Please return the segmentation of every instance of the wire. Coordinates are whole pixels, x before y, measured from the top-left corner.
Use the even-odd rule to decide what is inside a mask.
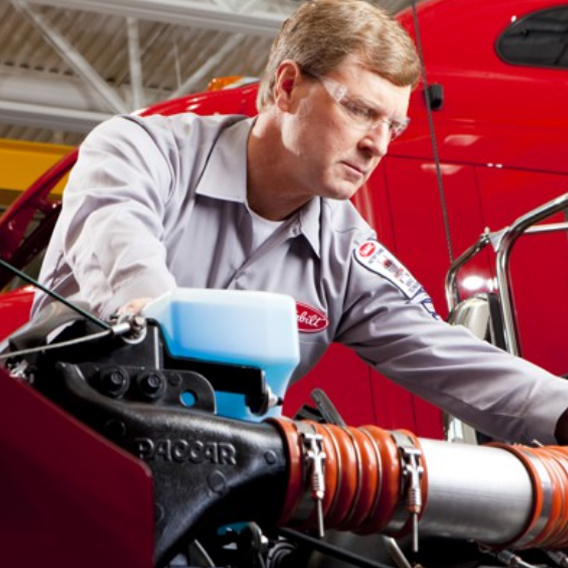
[[[2,259],[0,257],[0,265],[17,275],[21,279],[31,284],[48,295],[56,299],[65,305],[86,318],[92,322],[106,330],[111,330],[111,325],[101,320],[85,310],[76,305],[57,293],[47,288],[34,279],[24,273]]]
[[[260,568],[266,568],[266,564],[263,558],[262,554],[263,553],[259,551],[257,555],[257,563],[259,567]]]
[[[83,337],[65,341],[59,343],[25,349],[3,354],[0,355],[0,360],[4,360],[9,358],[22,356],[45,351],[71,346],[101,338],[108,336],[114,335],[113,328],[89,335]]]
[[[214,562],[202,544],[198,540],[194,540],[191,544],[190,547],[192,546],[198,551],[202,558],[201,558],[210,568],[214,568],[215,564]]]
[[[433,156],[435,167],[439,197],[442,211],[444,229],[445,233],[447,248],[450,264],[453,264],[454,260],[453,244],[451,234],[449,219],[441,170],[439,153],[436,138],[430,95],[423,50],[416,4],[416,0],[412,0],[412,12],[416,38],[417,49],[421,65],[421,71],[425,97],[426,101],[427,116],[432,145]]]
[[[277,531],[287,539],[310,546],[322,553],[337,559],[342,560],[360,568],[394,568],[391,566],[381,562],[372,560],[362,556],[337,547],[331,544],[312,537],[306,534],[287,528],[281,528]]]

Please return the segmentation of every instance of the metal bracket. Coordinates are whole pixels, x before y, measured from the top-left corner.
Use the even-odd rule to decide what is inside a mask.
[[[391,433],[398,447],[401,459],[402,476],[401,496],[405,497],[406,503],[406,508],[412,519],[412,548],[414,552],[418,552],[419,535],[418,522],[422,507],[421,479],[424,472],[424,468],[421,464],[422,453],[420,449],[416,447],[411,439],[399,432],[393,431]]]
[[[478,545],[481,552],[489,555],[497,559],[504,564],[510,568],[536,568],[536,566],[525,561],[521,557],[506,549],[502,550],[495,550],[489,547],[482,545]]]
[[[317,517],[318,533],[319,538],[323,538],[325,534],[323,511],[323,501],[325,494],[325,460],[327,456],[323,448],[323,437],[315,432],[315,428],[298,421],[297,425],[305,450],[305,462],[307,475],[310,481],[310,486],[311,496],[315,504]]]
[[[407,479],[407,508],[412,517],[412,544],[414,552],[418,552],[418,518],[422,508],[422,497],[420,484],[424,469],[420,464],[421,453],[420,449],[403,447],[400,449],[403,462],[403,474]]]

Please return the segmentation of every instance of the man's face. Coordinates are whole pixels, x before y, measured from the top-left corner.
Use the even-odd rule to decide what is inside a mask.
[[[294,182],[289,189],[307,199],[315,195],[337,199],[349,199],[368,179],[386,152],[391,139],[388,122],[405,122],[411,89],[407,87],[398,87],[376,74],[362,67],[354,56],[349,56],[335,70],[318,79],[302,74],[296,80],[290,106],[282,118],[282,134],[291,176]]]

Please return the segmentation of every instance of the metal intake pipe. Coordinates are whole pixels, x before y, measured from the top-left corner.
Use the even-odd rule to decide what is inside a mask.
[[[322,527],[349,530],[361,533],[382,532],[398,537],[413,532],[416,540],[419,526],[421,534],[471,539],[495,548],[504,547],[518,549],[538,547],[555,549],[567,547],[568,541],[568,448],[553,446],[537,448],[496,444],[480,447],[420,439],[406,431],[389,432],[373,426],[355,428],[277,420],[271,420],[285,438],[289,464],[287,492],[279,523],[304,528]]]

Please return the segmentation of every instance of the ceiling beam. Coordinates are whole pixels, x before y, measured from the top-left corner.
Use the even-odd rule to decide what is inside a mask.
[[[47,19],[41,14],[34,11],[27,2],[20,0],[11,0],[12,6],[35,26],[44,38],[56,51],[90,87],[94,89],[105,102],[110,110],[116,113],[125,113],[131,110],[112,88],[97,72],[91,65],[67,40],[64,36],[48,23]]]
[[[74,110],[108,113],[108,109],[86,84],[77,77],[70,77],[63,75],[43,72],[23,71],[16,69],[5,69],[0,66],[0,100],[8,100],[31,104],[44,105],[48,107],[67,108]],[[147,92],[148,97],[153,93]]]
[[[0,100],[0,123],[22,126],[44,128],[57,131],[88,132],[98,124],[112,116],[109,114],[65,108],[49,107],[41,105]]]
[[[223,45],[198,69],[193,72],[191,76],[170,95],[167,99],[174,99],[190,93],[196,86],[201,81],[206,78],[211,76],[220,63],[244,41],[245,37],[240,34],[233,36]]]
[[[232,10],[225,8],[218,4],[209,4],[188,0],[31,0],[30,3],[68,9],[129,17],[172,24],[238,33],[271,37],[275,36],[284,21],[293,10],[293,5],[288,9],[279,13],[263,11],[258,11],[251,13],[245,13],[239,10]],[[276,1],[273,5],[277,8],[282,5]]]

